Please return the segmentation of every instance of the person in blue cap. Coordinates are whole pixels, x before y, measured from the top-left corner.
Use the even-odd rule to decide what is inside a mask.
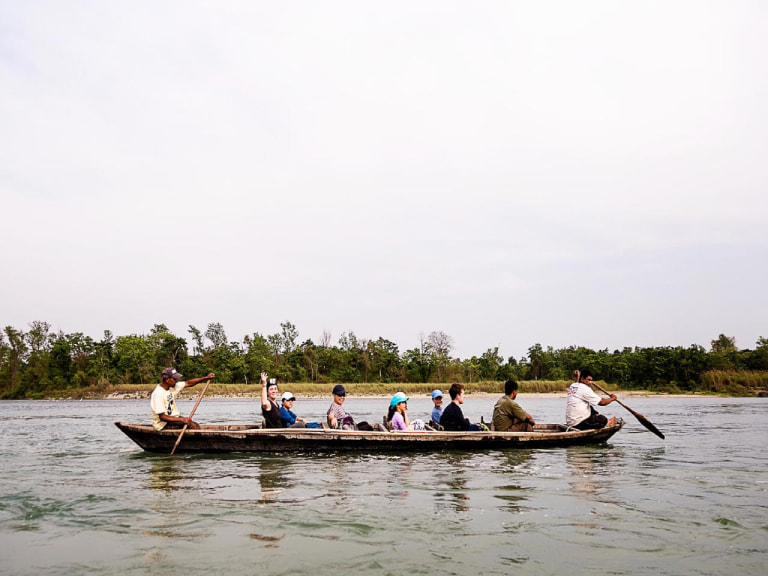
[[[407,414],[407,405],[408,397],[402,392],[397,392],[390,401],[390,405],[387,420],[392,423],[393,430],[398,431],[424,431],[425,429],[423,421],[418,419],[410,423]]]
[[[443,394],[441,390],[436,389],[432,392],[431,396],[434,406],[431,415],[431,421],[437,424],[439,424],[443,411],[442,405],[443,399]]]

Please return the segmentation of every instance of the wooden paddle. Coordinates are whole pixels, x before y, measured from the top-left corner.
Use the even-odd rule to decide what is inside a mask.
[[[650,431],[656,435],[663,439],[665,438],[664,434],[656,428],[654,424],[649,421],[645,416],[634,410],[617,399],[616,401],[622,406],[636,417],[640,423]],[[595,382],[590,383],[606,395],[610,396],[611,394],[604,389]]]
[[[202,390],[198,398],[196,403],[190,413],[188,417],[190,420],[194,414],[204,395],[211,380],[208,380]],[[173,448],[170,453],[170,455],[173,455],[183,436],[188,427],[188,424],[185,424],[180,433]]]

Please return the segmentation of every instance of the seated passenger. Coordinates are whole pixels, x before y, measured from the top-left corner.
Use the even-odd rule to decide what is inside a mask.
[[[425,429],[423,421],[419,419],[413,421],[413,423],[409,423],[407,412],[407,405],[408,397],[402,392],[398,392],[391,398],[390,405],[388,412],[387,421],[391,423],[394,431],[424,431]]]
[[[455,382],[448,391],[452,401],[443,411],[439,424],[447,431],[477,431],[482,429],[477,425],[471,424],[469,420],[464,417],[460,406],[464,401],[464,386]]]
[[[261,376],[262,389],[261,400],[262,414],[264,418],[264,428],[282,428],[283,425],[280,413],[280,408],[277,404],[276,400],[278,393],[278,386],[275,378],[269,379],[269,385],[267,382],[267,374],[262,371]]]
[[[518,383],[512,380],[505,381],[505,395],[500,398],[494,406],[493,417],[493,422],[495,431],[503,432],[507,431],[514,432],[532,432],[535,425],[534,419],[519,406],[515,400],[518,393]]]
[[[333,401],[327,412],[328,425],[332,428],[341,428],[346,425],[350,428],[354,429],[354,421],[352,417],[348,416],[343,407],[346,395],[345,387],[341,384],[334,386],[332,393],[333,397]]]
[[[284,392],[281,398],[281,403],[282,405],[280,409],[281,418],[284,426],[294,428],[302,428],[306,427],[306,421],[302,418],[297,416],[291,409],[293,406],[296,398],[289,392]]]
[[[320,428],[319,424],[312,422],[308,422],[304,419],[296,416],[296,415],[292,410],[295,400],[295,396],[289,392],[285,392],[281,398],[282,405],[280,410],[282,422],[285,427],[298,428]]]
[[[434,405],[431,415],[431,421],[435,423],[435,424],[439,424],[442,414],[443,410],[442,406],[443,398],[443,394],[441,390],[435,389],[432,393],[431,397]]]

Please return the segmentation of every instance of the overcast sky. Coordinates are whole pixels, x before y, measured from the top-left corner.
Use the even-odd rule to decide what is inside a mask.
[[[705,345],[723,332],[747,349],[768,332],[768,3],[757,1],[532,2],[368,1],[0,1],[0,324],[26,330],[32,320],[46,320],[57,330],[91,335],[147,333],[156,322],[187,338],[187,326],[222,322],[230,339],[279,332],[281,321],[295,324],[302,340],[352,331],[360,338],[388,338],[404,350],[417,346],[419,334],[439,330],[453,336],[456,356],[466,358],[498,345],[501,355],[521,357],[531,345],[592,347]]]

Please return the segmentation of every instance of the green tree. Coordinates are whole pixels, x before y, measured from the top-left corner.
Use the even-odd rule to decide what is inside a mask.
[[[29,324],[30,329],[25,336],[30,354],[27,359],[27,366],[23,378],[27,392],[42,392],[50,387],[51,381],[49,371],[50,367],[51,351],[56,337],[50,332],[51,324],[41,321],[34,321]]]
[[[147,338],[142,335],[131,334],[126,336],[121,336],[116,339],[114,353],[118,379],[122,383],[149,383],[159,381],[160,374],[156,370],[153,360],[153,351],[149,345]]]
[[[369,342],[368,348],[370,359],[370,365],[372,372],[376,374],[379,382],[393,382],[397,380],[402,365],[397,344],[380,337],[375,341]]]
[[[478,374],[481,380],[496,380],[499,369],[503,362],[503,358],[498,351],[498,347],[494,347],[486,350],[478,360]]]
[[[441,331],[432,331],[427,338],[428,346],[432,353],[437,370],[437,376],[438,382],[442,382],[444,369],[450,360],[450,354],[453,349],[454,343],[453,338],[447,334]]]
[[[282,354],[288,354],[292,352],[296,349],[296,342],[299,336],[299,334],[295,326],[287,320],[285,323],[280,323],[281,329]]]
[[[711,346],[712,368],[720,370],[731,370],[736,368],[736,359],[738,348],[736,347],[735,338],[720,334],[717,339],[711,341]]]
[[[68,388],[72,383],[72,362],[71,355],[72,351],[69,343],[65,337],[62,337],[57,339],[52,348],[50,366],[50,374],[53,384],[56,388]]]
[[[223,325],[220,323],[210,323],[207,328],[205,335],[212,344],[214,349],[219,348],[227,344],[228,340]]]
[[[25,391],[23,387],[22,376],[28,353],[28,347],[26,341],[24,332],[16,329],[8,325],[4,330],[5,335],[7,339],[7,359],[4,367],[5,375],[5,388],[4,397],[9,398],[15,398],[22,397]]]
[[[259,333],[255,333],[251,336],[245,336],[243,340],[243,344],[245,352],[245,361],[247,373],[255,383],[258,379],[262,371],[272,374],[274,366],[274,358],[272,349],[267,339]]]
[[[748,368],[751,370],[768,370],[768,339],[761,336],[757,340],[755,349],[748,360]]]
[[[403,356],[403,361],[407,376],[408,381],[428,383],[434,367],[432,351],[428,342],[425,338],[423,334],[419,334],[419,347],[406,351]]]

